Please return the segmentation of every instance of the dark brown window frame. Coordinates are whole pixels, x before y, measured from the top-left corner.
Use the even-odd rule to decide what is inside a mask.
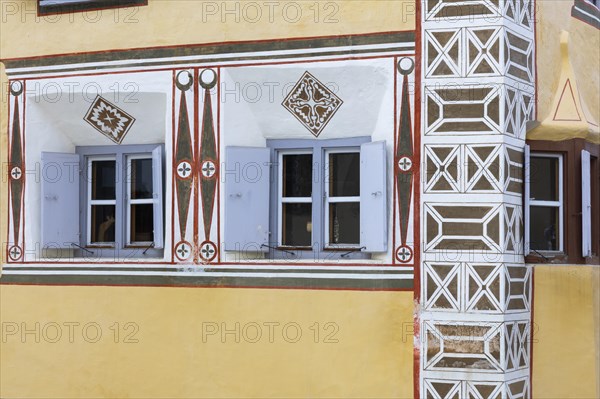
[[[537,152],[561,154],[563,158],[563,206],[564,212],[562,221],[563,225],[564,244],[563,253],[555,256],[547,256],[543,257],[534,253],[525,256],[526,263],[580,264],[599,264],[600,240],[600,146],[581,139],[574,139],[559,142],[551,141],[528,140],[527,143],[530,147],[531,157]],[[590,152],[592,159],[591,165],[592,195],[592,257],[582,258],[582,230],[581,205],[582,201],[581,186],[581,150]]]
[[[38,15],[42,16],[67,13],[71,13],[89,11],[94,11],[119,8],[140,6],[144,6],[148,5],[148,0],[103,0],[85,1],[61,4],[60,0],[56,0],[55,4],[49,5],[41,5],[39,0],[37,2],[37,7]]]
[[[598,6],[587,0],[574,0],[574,4],[571,10],[571,16],[600,30],[600,9]]]

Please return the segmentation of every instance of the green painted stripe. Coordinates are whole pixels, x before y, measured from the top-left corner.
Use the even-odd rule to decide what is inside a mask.
[[[353,35],[325,38],[314,38],[285,40],[253,41],[234,43],[210,44],[172,47],[122,50],[51,56],[40,58],[28,58],[3,60],[6,69],[51,66],[87,63],[97,63],[138,59],[168,58],[207,55],[235,54],[257,52],[311,49],[327,47],[337,47],[371,45],[398,43],[414,43],[415,37],[414,31],[383,34],[365,35]],[[257,60],[265,57],[242,56],[225,60],[218,57],[210,60],[202,60],[203,63],[226,61]],[[357,54],[361,52],[375,52],[379,50],[359,50],[343,52],[349,54]],[[154,62],[132,65],[138,67],[150,65],[160,65],[164,62]],[[277,56],[277,58],[301,57],[302,53],[293,55]],[[340,54],[340,51],[322,53],[318,55]],[[115,68],[115,66],[105,67],[100,66],[92,69]],[[182,61],[178,63],[190,63],[190,61]],[[61,72],[60,69],[52,72]],[[382,51],[391,51],[387,49]]]
[[[143,286],[200,287],[227,287],[280,288],[329,289],[398,290],[412,290],[414,287],[412,279],[400,280],[376,279],[311,279],[252,277],[221,277],[145,276],[83,275],[10,275],[3,274],[0,279],[0,285],[14,284],[41,285],[94,285],[117,286]]]

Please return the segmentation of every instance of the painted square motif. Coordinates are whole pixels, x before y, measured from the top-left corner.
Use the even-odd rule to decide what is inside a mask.
[[[344,102],[322,83],[308,72],[305,72],[284,101],[282,105],[291,113],[317,138],[319,135],[343,103]]]
[[[100,96],[98,96],[95,100],[84,118],[84,120],[97,130],[115,143],[120,144],[136,120],[124,111]]]

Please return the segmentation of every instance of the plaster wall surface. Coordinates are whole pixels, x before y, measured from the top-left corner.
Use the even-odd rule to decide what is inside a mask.
[[[596,266],[564,265],[536,265],[535,270],[534,287],[534,326],[532,334],[533,346],[533,364],[532,368],[533,394],[535,398],[596,398],[600,396],[600,341],[600,269]]]
[[[552,102],[558,87],[561,70],[560,35],[562,30],[569,31],[569,52],[579,90],[592,117],[596,122],[600,121],[600,76],[597,69],[600,64],[600,30],[571,16],[571,9],[574,1],[562,0],[556,1],[542,0],[536,2],[536,25],[537,73],[537,114],[540,121],[546,118],[551,111]]]
[[[4,335],[0,353],[0,397],[5,398],[65,398],[84,397],[147,398],[316,397],[343,397],[412,398],[413,389],[413,292],[371,292],[298,290],[78,287],[48,287],[0,286],[0,321],[3,326],[15,325],[33,330],[39,322],[38,344],[35,334]],[[80,323],[74,328],[71,343],[68,327],[63,323]],[[60,326],[62,335],[55,343],[57,330],[53,322]],[[98,323],[93,327],[83,328],[89,323]],[[103,334],[93,343],[97,336],[97,330]]]

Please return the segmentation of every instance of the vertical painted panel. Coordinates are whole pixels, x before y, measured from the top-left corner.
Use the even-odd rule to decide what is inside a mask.
[[[152,152],[152,166],[153,170],[152,174],[153,180],[153,205],[154,237],[154,248],[163,248],[164,244],[163,235],[163,192],[162,181],[163,177],[162,172],[162,146],[157,146]]]
[[[528,255],[530,251],[530,176],[531,172],[530,165],[530,146],[525,144],[524,151],[524,217],[524,254]]]
[[[591,205],[591,184],[590,153],[583,149],[581,153],[582,177],[581,185],[582,189],[582,257],[588,257],[592,255],[592,244]]]
[[[378,141],[361,145],[360,162],[360,244],[364,249],[365,252],[387,252],[387,208],[386,145],[385,141]]]
[[[72,248],[72,243],[79,243],[79,219],[80,215],[79,206],[79,194],[80,174],[79,155],[75,154],[43,152],[41,156],[42,164],[42,205],[41,209],[42,223],[42,247],[59,248]]]
[[[244,147],[227,147],[225,153],[226,157],[224,169],[220,172],[225,186],[225,250],[238,251],[268,251],[267,247],[260,246],[269,242],[269,197],[270,175],[270,150],[266,148]]]

